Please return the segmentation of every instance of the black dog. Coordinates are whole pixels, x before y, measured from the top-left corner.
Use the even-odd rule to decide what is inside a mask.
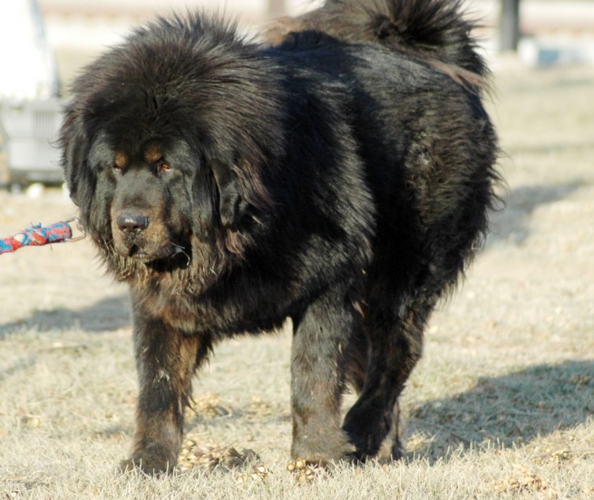
[[[487,229],[487,213],[494,200],[496,137],[480,99],[487,71],[470,36],[472,25],[461,18],[458,0],[328,0],[323,7],[300,18],[284,19],[269,31],[267,45],[248,41],[219,19],[199,14],[157,20],[99,58],[76,81],[61,135],[66,179],[87,230],[116,278],[129,284],[133,306],[135,351],[140,387],[133,452],[123,467],[138,466],[150,473],[174,468],[182,437],[184,410],[191,396],[191,378],[217,342],[240,333],[258,334],[277,328],[290,316],[294,327],[291,373],[293,431],[292,456],[315,462],[402,454],[398,438],[398,397],[422,350],[423,329],[438,299],[452,289],[476,251]],[[342,423],[339,404],[347,383],[361,395]]]

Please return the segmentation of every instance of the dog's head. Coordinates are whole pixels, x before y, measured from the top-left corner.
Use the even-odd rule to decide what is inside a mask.
[[[124,44],[113,49],[86,68],[73,87],[73,99],[67,108],[61,135],[65,176],[73,199],[80,209],[82,221],[89,233],[107,255],[116,254],[119,261],[163,266],[168,261],[190,262],[195,245],[209,246],[216,252],[240,252],[250,238],[250,229],[272,203],[266,186],[268,177],[283,149],[283,112],[278,94],[280,86],[271,62],[259,54],[258,47],[244,41],[232,26],[195,14],[187,19],[161,20],[135,32]]]

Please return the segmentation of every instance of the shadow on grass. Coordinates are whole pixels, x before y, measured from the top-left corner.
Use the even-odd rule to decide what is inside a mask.
[[[41,332],[55,330],[81,329],[90,332],[98,332],[111,331],[131,325],[128,299],[125,295],[103,300],[87,308],[76,310],[63,308],[45,311],[35,311],[28,319],[0,325],[0,339],[11,333],[24,329],[34,329]]]
[[[586,183],[579,181],[568,182],[570,183],[522,186],[510,191],[504,195],[503,200],[505,204],[503,210],[495,213],[491,219],[491,231],[487,240],[487,247],[500,242],[505,242],[520,245],[527,239],[530,233],[530,220],[535,210],[542,206],[554,203],[568,197]]]
[[[426,403],[414,409],[407,422],[407,438],[417,433],[427,437],[424,444],[414,450],[414,456],[434,461],[444,457],[449,449],[462,449],[480,448],[489,444],[495,444],[501,447],[510,447],[516,444],[526,444],[539,436],[545,436],[560,430],[573,428],[594,416],[594,361],[577,361],[554,365],[541,365],[504,376],[489,378],[480,378],[473,389],[456,396]]]

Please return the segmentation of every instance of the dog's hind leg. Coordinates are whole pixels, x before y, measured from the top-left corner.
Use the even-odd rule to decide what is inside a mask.
[[[434,304],[432,299],[419,299],[408,304],[396,305],[385,300],[386,294],[382,297],[372,298],[369,303],[369,309],[366,313],[365,325],[370,345],[370,355],[366,380],[358,400],[346,415],[343,428],[356,448],[357,458],[364,459],[379,455],[385,458],[400,458],[404,452],[399,439],[399,421],[400,415],[398,399],[410,374],[420,357],[422,352],[424,326]]]
[[[350,340],[347,345],[345,368],[345,380],[358,395],[362,392],[366,379],[369,361],[370,349],[369,342],[363,328],[359,328],[353,331]],[[355,307],[361,316],[363,315],[361,303],[355,303]]]

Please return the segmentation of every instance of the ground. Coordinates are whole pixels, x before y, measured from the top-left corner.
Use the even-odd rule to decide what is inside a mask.
[[[428,331],[425,354],[406,389],[403,400],[407,458],[399,463],[340,466],[327,473],[292,475],[285,470],[290,443],[289,390],[289,336],[286,332],[260,339],[242,339],[223,344],[195,383],[195,411],[188,414],[188,440],[183,470],[172,477],[156,479],[115,474],[115,463],[126,455],[132,433],[136,388],[126,290],[105,277],[88,241],[22,250],[0,256],[0,498],[139,498],[264,498],[372,498],[440,499],[445,498],[591,498],[594,494],[594,152],[594,68],[562,67],[530,72],[513,61],[498,61],[490,110],[500,132],[504,153],[500,167],[507,184],[499,189],[506,206],[492,217],[492,234],[457,293],[435,312]],[[55,188],[37,197],[0,192],[0,237],[8,236],[36,222],[50,223],[76,215],[76,209],[62,192]]]

